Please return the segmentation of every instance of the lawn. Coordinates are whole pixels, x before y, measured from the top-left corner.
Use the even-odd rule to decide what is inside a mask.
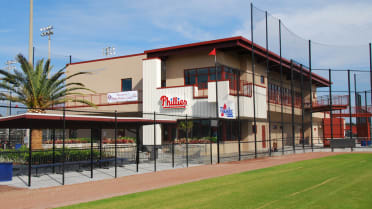
[[[194,182],[170,187],[90,202],[66,207],[67,208],[161,208],[282,208],[335,208],[339,209],[364,208],[372,208],[372,154],[345,154],[340,155],[288,164],[252,171]]]

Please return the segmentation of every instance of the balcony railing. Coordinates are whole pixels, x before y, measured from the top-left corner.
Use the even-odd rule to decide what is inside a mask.
[[[284,93],[281,96],[281,92],[275,91],[270,91],[269,94],[269,102],[273,104],[277,104],[281,105],[283,102],[283,105],[288,106],[292,106],[292,96]],[[295,95],[294,98],[294,106],[298,108],[302,107],[301,106],[301,96],[297,95]]]
[[[208,98],[208,83],[200,83],[198,84],[194,84],[194,98]],[[252,83],[249,82],[244,80],[240,80],[239,96],[251,97],[252,95],[253,90],[252,89]],[[238,85],[237,83],[230,80],[223,80],[225,81],[229,81],[229,89],[230,95],[235,96],[239,95],[238,94]]]
[[[332,105],[346,105],[346,107],[349,103],[349,96],[347,95],[332,95]],[[313,107],[322,106],[329,106],[331,102],[329,95],[323,95],[325,96],[320,96],[313,100]]]

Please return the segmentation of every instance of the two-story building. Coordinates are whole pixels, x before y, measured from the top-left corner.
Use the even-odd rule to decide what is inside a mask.
[[[118,110],[118,116],[140,117],[153,119],[154,111],[157,118],[173,120],[177,123],[142,126],[142,145],[152,145],[154,140],[154,126],[156,129],[156,144],[162,144],[185,138],[185,132],[184,123],[187,117],[189,129],[188,135],[190,139],[210,138],[218,135],[221,142],[232,141],[252,142],[257,141],[257,149],[268,149],[268,139],[272,140],[271,146],[278,148],[295,144],[310,144],[311,126],[310,122],[312,117],[312,121],[314,144],[322,135],[322,119],[324,115],[320,113],[310,113],[309,108],[310,97],[316,102],[316,88],[330,85],[328,80],[313,73],[311,77],[309,70],[255,44],[241,36],[149,50],[144,53],[79,62],[68,64],[66,72],[67,76],[80,71],[89,72],[90,74],[74,78],[98,94],[89,94],[78,97],[90,100],[97,105],[98,109],[93,108],[71,102],[66,104],[67,109],[91,110],[92,113],[85,112],[80,114],[106,115]],[[243,143],[242,149],[249,150],[254,148],[254,143]],[[216,48],[216,57],[208,54]],[[312,78],[312,95],[310,95],[310,77]],[[216,118],[218,112],[218,124]]]

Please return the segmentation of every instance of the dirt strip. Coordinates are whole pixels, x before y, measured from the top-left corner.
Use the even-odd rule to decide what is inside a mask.
[[[215,177],[231,174],[283,164],[305,160],[340,154],[343,153],[335,153],[316,152],[283,156],[257,159],[211,165],[207,165],[161,171],[122,177],[115,179],[109,179],[70,185],[61,186],[37,189],[22,189],[0,188],[0,208],[4,209],[9,208],[50,208],[91,201],[101,199],[143,191],[170,186]]]

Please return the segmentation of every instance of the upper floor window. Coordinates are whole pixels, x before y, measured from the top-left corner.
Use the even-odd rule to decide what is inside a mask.
[[[217,75],[217,80],[229,80],[230,82],[231,87],[235,87],[238,79],[238,71],[234,69],[230,68],[226,66],[221,66],[217,67],[217,74],[216,72],[216,68],[214,67],[208,67],[195,69],[191,69],[185,70],[185,85],[192,85],[196,84],[200,89],[204,89],[208,88],[208,82],[211,81],[215,81],[216,79],[216,73]]]
[[[121,79],[121,91],[132,91],[132,78],[127,78],[125,79]]]
[[[265,84],[265,77],[261,75],[260,79],[261,83],[261,84]]]

